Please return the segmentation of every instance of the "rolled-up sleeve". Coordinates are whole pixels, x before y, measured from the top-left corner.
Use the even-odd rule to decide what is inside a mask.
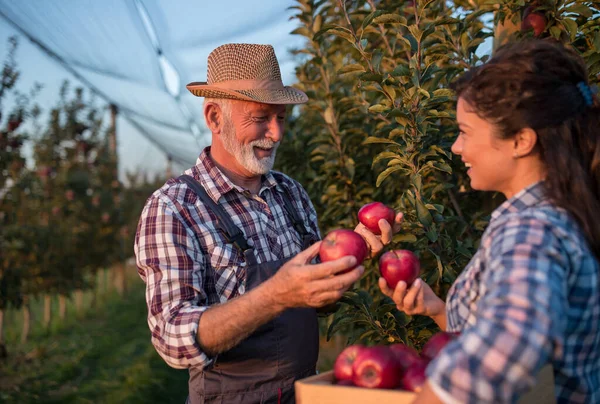
[[[202,275],[204,271],[204,259],[193,233],[184,224],[181,217],[170,200],[154,195],[147,202],[141,215],[136,235],[134,249],[139,274],[146,284],[146,299],[148,310],[148,323],[151,333],[151,341],[158,353],[169,366],[179,369],[193,367],[204,368],[212,362],[211,358],[203,352],[197,341],[198,326],[201,315],[208,307],[200,305],[206,297],[203,287]]]
[[[549,223],[533,218],[516,217],[508,220],[490,234],[491,242],[486,252],[487,268],[482,280],[487,289],[477,303],[476,324],[462,331],[458,339],[450,343],[430,365],[427,370],[428,379],[433,388],[445,402],[478,403],[495,403],[514,402],[534,385],[536,376],[553,355],[562,349],[568,309],[566,294],[567,265],[561,251],[560,242],[553,233]]]

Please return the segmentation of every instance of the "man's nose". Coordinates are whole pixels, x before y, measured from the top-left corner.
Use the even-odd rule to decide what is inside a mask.
[[[284,124],[276,117],[269,121],[268,131],[266,135],[266,136],[274,142],[280,142],[283,136]]]

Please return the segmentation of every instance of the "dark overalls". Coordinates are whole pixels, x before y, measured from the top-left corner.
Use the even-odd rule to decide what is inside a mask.
[[[240,403],[295,403],[293,381],[315,374],[318,351],[318,328],[316,309],[304,308],[287,309],[276,318],[260,327],[252,334],[231,350],[218,355],[212,367],[203,369],[190,368],[189,391],[188,403],[194,404],[209,403],[235,404]],[[200,184],[190,176],[180,176],[180,180],[185,181],[205,205],[209,209],[216,215],[218,225],[230,242],[243,253],[246,263],[246,291],[251,290],[275,274],[288,259],[284,259],[258,264],[253,249],[247,242],[242,231],[234,225],[231,219],[221,206],[215,204]],[[296,230],[303,241],[302,249],[307,249],[314,240],[307,231],[302,220],[290,200],[287,192],[283,192],[284,207]],[[207,277],[215,277],[209,265]]]

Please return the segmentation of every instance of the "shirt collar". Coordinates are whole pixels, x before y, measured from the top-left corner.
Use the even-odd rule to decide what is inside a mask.
[[[492,221],[504,214],[520,212],[532,206],[537,205],[546,199],[543,181],[540,181],[532,184],[520,191],[511,198],[507,200],[494,210],[491,216]]]
[[[218,168],[210,157],[210,152],[211,146],[207,146],[202,152],[198,158],[196,164],[192,169],[192,174],[195,179],[209,186],[205,186],[207,193],[215,203],[218,203],[219,199],[228,192],[235,191],[240,193],[244,193],[245,189],[235,184]],[[259,194],[260,194],[266,189],[270,189],[274,187],[281,192],[283,191],[270,170],[267,174],[263,175],[261,188]]]

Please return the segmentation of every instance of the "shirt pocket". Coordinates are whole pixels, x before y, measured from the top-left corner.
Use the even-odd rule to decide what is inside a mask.
[[[216,292],[221,303],[223,303],[236,296],[244,293],[244,288],[239,286],[245,286],[245,274],[246,264],[240,251],[234,245],[225,243],[221,243],[214,246],[210,252],[210,261],[213,272],[213,278]]]

